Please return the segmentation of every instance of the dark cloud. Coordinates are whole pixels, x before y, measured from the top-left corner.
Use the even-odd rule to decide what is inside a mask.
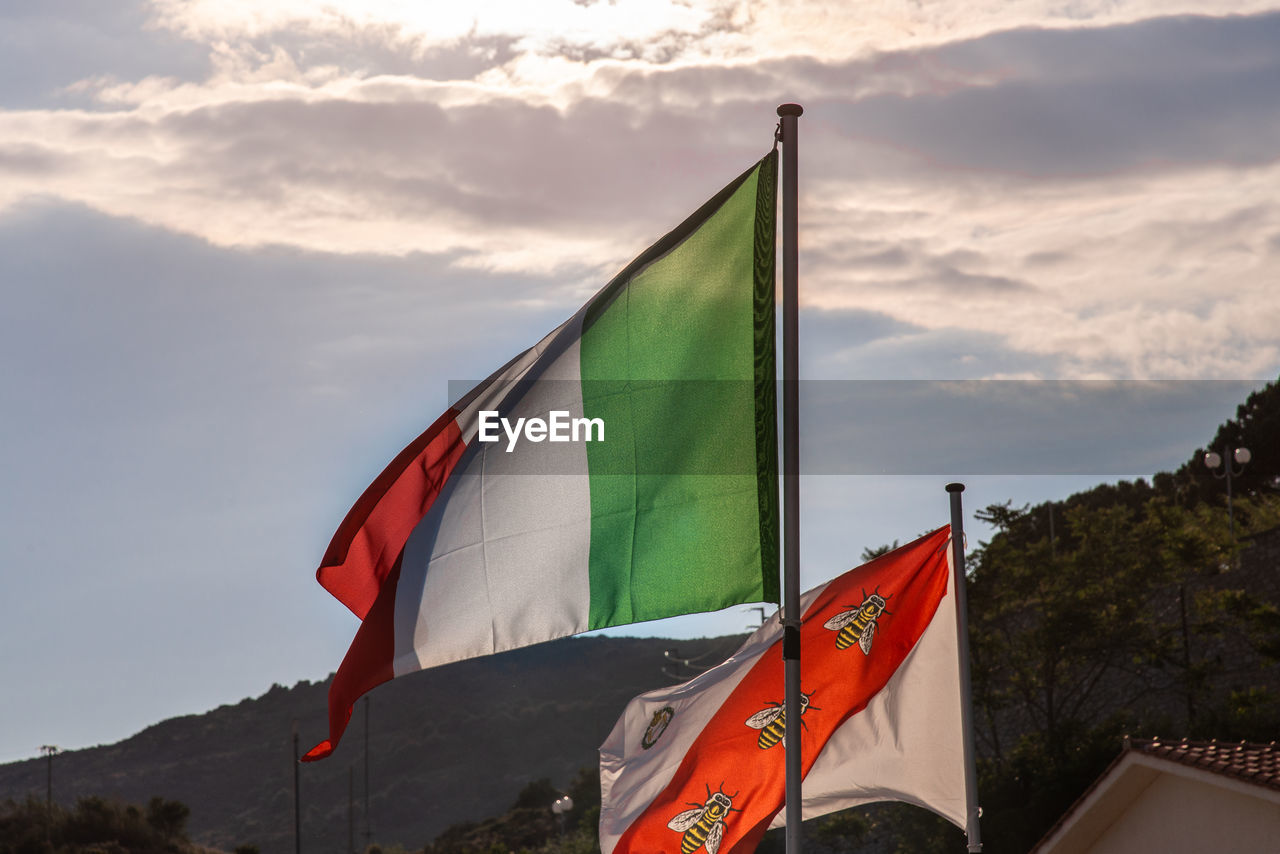
[[[1074,28],[1022,28],[940,46],[932,52],[939,65],[961,75],[986,75],[994,72],[1005,78],[1040,78],[1057,81],[1084,80],[1119,74],[1129,78],[1186,82],[1213,73],[1232,73],[1273,65],[1276,60],[1274,45],[1280,34],[1280,14],[1272,12],[1253,15],[1198,16],[1189,15],[1148,19],[1128,24]]]
[[[912,266],[920,262],[922,255],[918,241],[902,241],[895,243],[885,240],[874,240],[850,238],[819,245],[811,248],[806,247],[805,263],[819,269],[839,268],[866,269],[896,269]]]
[[[850,103],[829,89],[812,106],[856,146],[871,166],[884,160],[876,148],[904,153],[942,167],[1006,173],[1028,178],[1071,178],[1217,164],[1244,167],[1273,162],[1280,151],[1280,56],[1280,14],[1247,17],[1162,19],[1117,27],[1064,30],[1015,30],[914,54],[918,62],[931,67],[955,67],[958,82],[971,75],[985,75],[989,82],[935,93],[879,94]],[[855,62],[846,69],[851,74],[863,64]]]
[[[848,270],[857,270],[860,283],[882,277],[885,287],[916,291],[944,292],[962,297],[985,296],[1003,296],[1036,292],[1037,288],[1030,283],[1009,277],[970,271],[988,266],[987,256],[973,250],[957,250],[936,255],[928,251],[920,240],[904,240],[892,245],[885,241],[852,240],[808,249],[805,254],[806,267],[811,269],[819,276],[829,276],[839,281]],[[961,264],[971,269],[961,269]]]
[[[21,145],[11,145],[0,144],[0,174],[7,172],[28,176],[35,174],[52,174],[68,167],[72,158],[52,152],[45,148],[29,144]]]
[[[104,3],[97,0],[41,0],[35,3],[0,3],[0,109],[38,109],[54,105],[94,108],[92,93],[59,92],[81,80],[103,76],[134,82],[148,76],[173,76],[188,80],[204,79],[210,69],[207,46],[187,42],[171,32],[147,27],[148,14],[145,0]]]
[[[205,107],[159,118],[146,130],[176,139],[187,154],[171,168],[175,184],[283,202],[292,191],[330,190],[346,197],[367,199],[376,209],[407,214],[450,214],[484,226],[515,224],[548,227],[571,225],[598,232],[648,219],[661,222],[709,196],[735,176],[723,163],[746,165],[766,153],[770,124],[761,120],[756,141],[735,158],[702,141],[714,132],[713,120],[681,126],[680,118],[669,114],[636,114],[624,105],[593,99],[563,111],[509,99],[447,109],[425,102],[265,101]]]
[[[892,247],[873,253],[857,256],[849,260],[860,269],[873,268],[893,268],[906,266],[910,261],[910,255],[901,247]]]
[[[721,136],[762,120],[760,105],[796,99],[805,105],[806,163],[824,176],[872,180],[919,175],[922,167],[1001,174],[1018,179],[1067,179],[1130,172],[1158,171],[1215,164],[1246,167],[1274,161],[1280,142],[1280,13],[1252,16],[1167,18],[1105,28],[1018,29],[928,48],[904,50],[839,63],[803,56],[767,60],[749,66],[706,64],[638,71],[600,70],[596,82],[609,85],[609,97],[642,112],[680,113],[682,104],[699,103],[699,118],[713,118]],[[618,129],[605,124],[597,128],[607,139]]]
[[[1111,27],[1009,30],[954,43],[837,62],[802,56],[766,60],[750,66],[698,65],[632,72],[602,71],[598,81],[611,84],[610,97],[640,109],[696,103],[724,129],[760,120],[760,102],[801,101],[805,106],[806,163],[825,176],[870,179],[919,175],[922,166],[1003,174],[1017,178],[1075,178],[1127,172],[1157,171],[1213,164],[1246,167],[1274,161],[1280,143],[1280,13],[1250,16],[1165,18]]]
[[[1051,251],[1042,251],[1029,253],[1024,257],[1023,262],[1026,266],[1043,268],[1057,266],[1071,261],[1076,255],[1067,251],[1053,250]]]
[[[1259,228],[1274,220],[1276,208],[1273,204],[1257,204],[1235,209],[1217,216],[1206,216],[1194,210],[1187,210],[1184,216],[1176,220],[1153,220],[1144,224],[1144,230],[1173,246],[1183,250],[1196,248],[1210,249],[1240,236],[1256,233]]]
[[[812,311],[802,315],[801,361],[803,377],[824,380],[876,380],[975,379],[1005,375],[1032,375],[1051,376],[1060,372],[1060,360],[1056,356],[1030,354],[1012,347],[998,334],[962,329],[964,306],[957,306],[957,325],[947,328],[929,329],[872,312],[852,311]]]
[[[1036,288],[1028,283],[1004,276],[969,273],[945,263],[936,263],[928,275],[907,283],[902,283],[929,289],[940,289],[958,297],[989,296],[1007,296],[1015,294],[1035,292]]]

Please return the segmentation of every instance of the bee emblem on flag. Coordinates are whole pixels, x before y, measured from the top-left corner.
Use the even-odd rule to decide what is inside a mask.
[[[699,847],[705,846],[707,854],[717,854],[725,829],[725,821],[730,811],[740,811],[732,807],[733,798],[739,793],[728,795],[723,793],[723,782],[718,791],[713,794],[707,784],[707,798],[704,804],[689,803],[693,808],[679,813],[668,822],[668,828],[683,833],[681,844],[681,854],[694,854]]]
[[[745,721],[746,726],[761,730],[757,743],[760,750],[768,749],[779,743],[786,733],[785,704],[771,702],[768,707],[754,714]],[[801,691],[800,702],[800,712],[802,717],[809,709],[820,710],[819,707],[811,706],[810,702],[812,693],[806,694]],[[803,718],[800,725],[805,726]]]
[[[654,712],[643,736],[641,742],[642,748],[646,750],[654,746],[659,738],[665,731],[674,716],[674,709],[668,705]]]
[[[869,595],[863,590],[864,601],[857,607],[841,612],[824,623],[824,628],[838,632],[836,639],[836,647],[840,650],[846,649],[856,641],[865,655],[869,655],[878,626],[878,621],[881,616],[893,613],[886,610],[887,598],[879,595],[878,586],[875,592]]]

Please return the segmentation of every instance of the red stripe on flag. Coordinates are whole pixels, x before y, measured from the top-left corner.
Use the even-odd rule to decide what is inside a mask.
[[[302,757],[302,761],[314,761],[330,755],[338,743],[350,720],[356,700],[376,686],[393,679],[395,594],[400,572],[400,562],[396,561],[381,593],[370,608],[336,674],[329,690],[329,738],[314,747]]]
[[[456,421],[460,411],[451,408],[399,454],[361,495],[337,530],[316,573],[317,581],[362,620],[366,618],[414,528],[429,510],[466,448]]]
[[[947,589],[948,568],[946,550],[950,530],[945,527],[830,582],[804,615],[801,631],[803,653],[802,692],[811,692],[810,708],[801,718],[803,725],[786,720],[787,736],[798,730],[801,734],[803,774],[807,774],[832,734],[882,690],[929,625]],[[746,719],[783,700],[783,664],[780,640],[762,655],[695,740],[667,787],[620,837],[614,854],[657,854],[682,850],[687,854],[699,854],[709,835],[720,833],[720,854],[752,851],[785,802],[785,756],[783,743],[762,749],[758,742],[761,730],[747,726]],[[842,649],[837,647],[838,631],[824,628],[826,622],[863,604],[873,591],[886,602],[868,655],[855,640]],[[700,821],[690,830],[673,830],[668,824],[709,804],[718,793],[729,797],[731,805],[717,830],[713,820]]]

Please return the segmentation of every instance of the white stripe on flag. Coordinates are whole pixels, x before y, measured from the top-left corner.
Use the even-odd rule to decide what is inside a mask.
[[[949,572],[947,590],[932,621],[887,685],[832,735],[803,781],[803,818],[807,819],[856,805],[888,800],[904,801],[933,810],[963,829],[965,825],[965,781],[953,573]],[[785,810],[779,814],[770,827],[785,826]],[[947,553],[949,567],[952,551],[948,541]]]
[[[508,454],[506,436],[491,444],[475,441],[477,412],[481,409],[499,410],[513,425],[520,418],[547,418],[551,410],[567,411],[570,418],[583,417],[579,348],[582,311],[489,380],[481,394],[474,395],[456,421],[463,435],[472,438],[463,457],[433,506],[414,530],[406,545],[396,599],[395,676],[461,659],[494,653],[585,631],[589,622],[590,493],[584,442],[521,442]],[[518,380],[537,379],[536,386],[517,385]],[[558,590],[558,597],[546,597],[546,590]]]

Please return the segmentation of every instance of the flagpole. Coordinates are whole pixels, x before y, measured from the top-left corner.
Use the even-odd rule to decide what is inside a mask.
[[[978,803],[975,744],[972,716],[972,702],[966,584],[962,503],[961,494],[966,487],[961,483],[948,483],[945,488],[950,495],[953,577],[957,622],[961,699],[961,718],[962,722],[966,796],[966,830],[969,852],[981,852],[982,848],[979,826],[980,809]]]
[[[803,817],[801,784],[802,772],[800,733],[801,718],[799,532],[798,368],[798,318],[797,175],[798,171],[797,120],[804,110],[800,105],[791,103],[778,106],[783,154],[782,174],[783,286],[783,495],[784,521],[783,600],[785,717],[788,724],[785,742],[785,846],[787,854],[801,854],[801,829]]]

